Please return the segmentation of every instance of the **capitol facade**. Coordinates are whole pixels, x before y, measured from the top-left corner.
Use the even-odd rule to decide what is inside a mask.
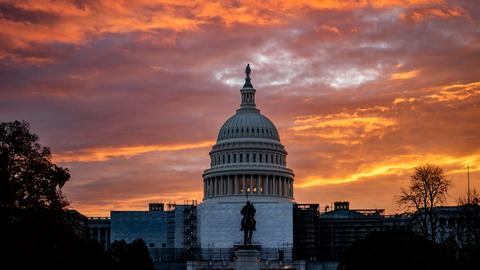
[[[249,65],[247,65],[245,83],[241,89],[241,103],[235,114],[226,121],[219,131],[217,141],[210,152],[211,162],[210,167],[203,172],[204,196],[203,201],[199,206],[199,240],[202,248],[230,248],[243,240],[243,233],[240,229],[241,218],[240,211],[247,201],[251,201],[256,209],[256,230],[253,236],[253,242],[265,248],[291,247],[293,242],[293,215],[294,191],[293,187],[294,177],[293,171],[287,167],[287,152],[281,143],[278,131],[273,123],[257,109],[255,102],[256,91],[251,82]]]

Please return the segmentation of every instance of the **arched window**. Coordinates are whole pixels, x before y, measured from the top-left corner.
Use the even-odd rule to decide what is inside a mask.
[[[246,161],[247,163],[250,162],[249,159],[249,153],[247,153],[246,156]]]
[[[236,154],[233,154],[233,163],[236,163]]]
[[[259,153],[259,162],[262,163],[263,162],[262,159],[263,154],[261,153]]]
[[[270,163],[274,164],[273,163],[273,154],[270,154]]]
[[[222,164],[225,164],[225,155],[222,155]]]
[[[256,162],[256,155],[257,154],[253,153],[253,162]]]
[[[228,154],[228,158],[227,162],[230,163],[231,161],[231,154]]]
[[[240,153],[239,160],[240,163],[244,162],[243,161],[243,155],[244,154]]]
[[[275,155],[275,163],[278,164],[278,155]]]

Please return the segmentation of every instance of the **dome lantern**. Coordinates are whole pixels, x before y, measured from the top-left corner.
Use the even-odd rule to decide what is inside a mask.
[[[255,104],[255,94],[256,90],[255,89],[251,83],[250,73],[251,71],[249,64],[247,64],[245,71],[246,75],[245,82],[241,90],[240,89],[242,99],[241,102],[241,109],[254,109],[256,105]]]

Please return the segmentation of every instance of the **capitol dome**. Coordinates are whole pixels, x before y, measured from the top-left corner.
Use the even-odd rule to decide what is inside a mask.
[[[276,128],[272,122],[268,118],[264,116],[257,110],[244,110],[240,109],[236,114],[228,119],[224,124],[220,130],[217,141],[240,138],[262,138],[275,140],[280,141],[278,133]]]
[[[286,158],[287,153],[280,141],[280,137],[275,125],[256,108],[255,99],[256,90],[251,83],[249,66],[247,65],[245,83],[241,90],[241,105],[234,115],[227,120],[220,129],[216,143],[210,152],[211,161],[210,168],[204,171],[204,200],[221,197],[244,196],[280,197],[293,200],[293,171],[287,168]]]

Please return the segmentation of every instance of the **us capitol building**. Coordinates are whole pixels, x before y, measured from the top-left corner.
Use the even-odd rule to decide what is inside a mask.
[[[256,230],[253,237],[254,242],[266,248],[291,247],[293,242],[293,187],[294,175],[292,170],[288,168],[286,162],[287,152],[281,143],[278,131],[274,124],[256,108],[255,99],[256,90],[251,82],[249,65],[247,65],[245,83],[241,89],[241,103],[235,114],[224,123],[219,132],[216,144],[212,148],[209,154],[211,159],[210,168],[204,171],[203,175],[204,193],[204,200],[199,206],[199,239],[201,248],[231,248],[234,244],[238,244],[243,238],[243,234],[240,230],[241,215],[240,211],[248,199],[256,209]]]
[[[299,204],[294,201],[294,172],[287,167],[287,153],[281,142],[278,131],[274,124],[256,108],[255,99],[256,91],[251,82],[250,68],[247,64],[245,83],[240,90],[241,98],[240,106],[234,115],[227,120],[220,129],[217,139],[210,152],[210,167],[203,172],[203,201],[197,205],[196,201],[186,201],[182,204],[168,203],[150,203],[148,211],[110,211],[110,217],[86,217],[74,210],[70,211],[84,234],[100,243],[107,249],[116,240],[134,241],[139,238],[143,239],[148,248],[156,269],[165,269],[179,263],[179,269],[286,269],[336,269],[337,263],[352,243],[367,236],[373,231],[396,230],[403,231],[412,229],[409,218],[402,216],[385,217],[383,209],[350,209],[348,202],[336,202],[323,208],[318,204]],[[252,247],[256,248],[255,254],[239,254],[244,238],[244,233],[241,229],[242,211],[248,200],[255,208],[256,229],[253,233]],[[445,218],[457,218],[462,212],[456,208],[442,208]],[[446,237],[455,231],[444,226],[438,234]]]

